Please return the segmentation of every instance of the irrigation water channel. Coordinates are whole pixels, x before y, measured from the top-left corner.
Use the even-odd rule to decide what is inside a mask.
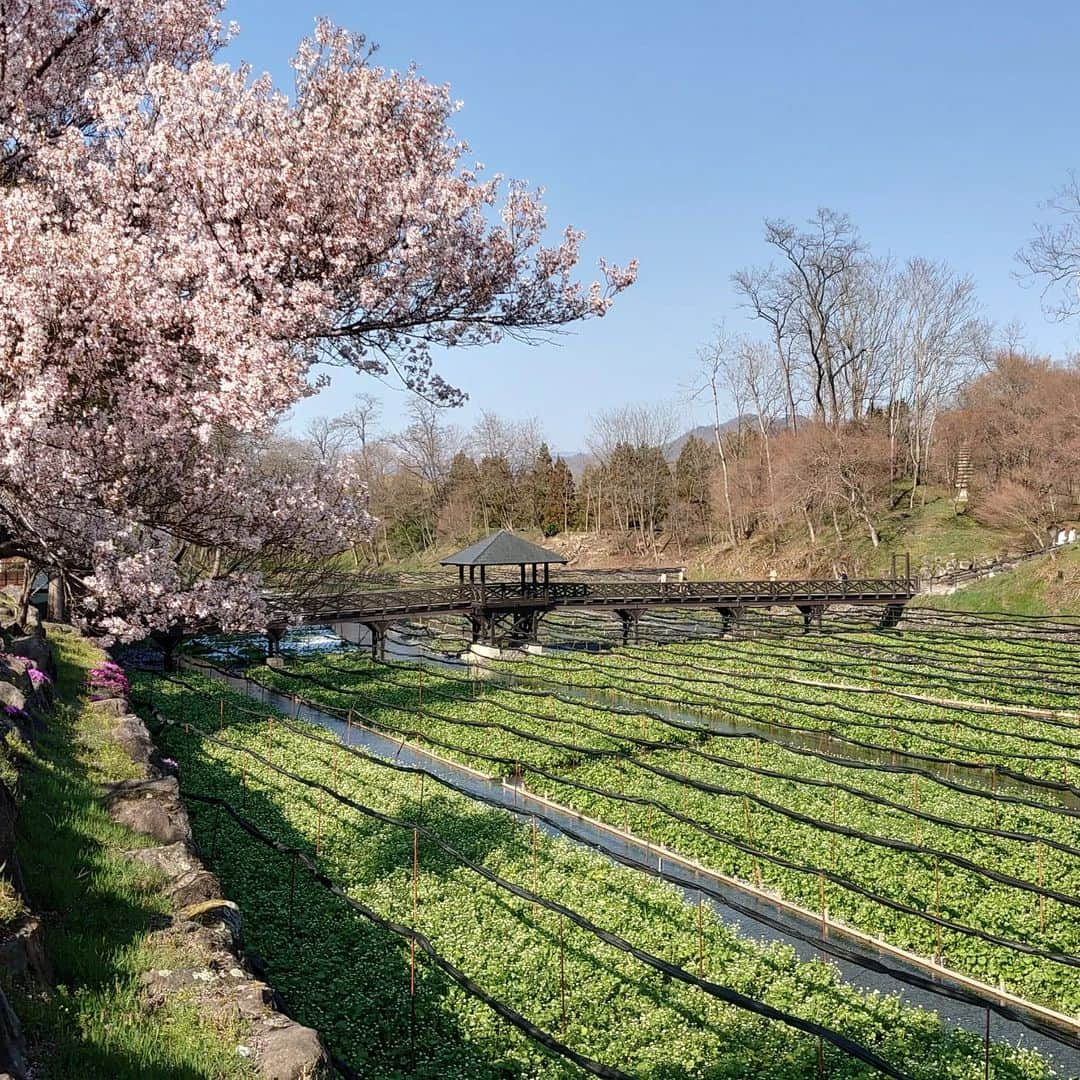
[[[552,823],[537,826],[552,837],[563,834],[560,825],[584,838],[590,846],[614,859],[619,856],[659,869],[676,881],[688,903],[697,904],[701,899],[727,924],[748,940],[789,945],[802,960],[825,959],[836,965],[845,981],[856,988],[900,996],[906,1003],[936,1013],[946,1024],[965,1029],[984,1039],[989,1026],[989,1039],[1036,1050],[1051,1062],[1060,1077],[1080,1078],[1080,1050],[1046,1034],[1047,1018],[1032,1011],[1031,1017],[1042,1022],[1042,1032],[976,1004],[970,1004],[863,966],[858,961],[828,957],[800,936],[821,937],[822,919],[712,871],[691,860],[603,824],[533,794],[513,783],[495,779],[357,723],[350,726],[335,715],[266,687],[243,674],[231,674],[193,659],[184,659],[184,666],[207,675],[289,716],[323,727],[351,745],[400,764],[422,768],[468,792],[495,802],[526,823],[536,813]],[[830,922],[826,936],[842,940],[847,953],[946,988],[973,994],[971,985],[913,957],[875,946],[873,940]],[[391,660],[423,664],[436,669],[460,668],[464,663],[456,658],[431,654],[418,639],[387,636],[386,653]],[[342,639],[314,626],[296,634],[292,655],[310,655],[343,648]],[[982,1000],[1009,1005],[1017,1012],[1026,1012],[1016,999],[1003,997],[989,989],[977,994]],[[698,890],[701,883],[740,906],[739,912]],[[212,665],[231,656],[232,650],[203,649]],[[1079,1033],[1073,1024],[1068,1034],[1075,1041]],[[620,703],[633,709],[633,697]]]

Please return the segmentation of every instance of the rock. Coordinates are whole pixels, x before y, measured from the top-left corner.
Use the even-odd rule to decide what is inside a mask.
[[[5,681],[0,681],[0,708],[16,710],[20,713],[25,713],[28,702],[27,696],[11,682]]]
[[[130,857],[162,872],[169,880],[168,894],[177,908],[184,909],[191,905],[220,902],[222,894],[218,878],[206,869],[186,842],[179,841],[160,847],[137,849],[127,852]]]
[[[249,1020],[258,1020],[268,1015],[272,1009],[273,993],[268,984],[258,981],[253,981],[236,988],[235,1003],[237,1011],[242,1018]]]
[[[231,991],[235,985],[248,982],[250,977],[246,971],[234,964],[230,967],[219,969],[212,967],[177,969],[152,969],[141,974],[140,982],[152,1001],[159,1002],[168,996],[182,990],[194,990],[200,997],[203,993],[216,995],[223,990]]]
[[[187,812],[179,798],[178,781],[170,776],[151,780],[129,780],[113,784],[105,798],[111,819],[166,844],[192,840]]]
[[[11,641],[7,651],[12,655],[26,658],[33,661],[38,669],[47,674],[51,680],[55,681],[57,674],[57,666],[50,646],[45,638],[35,634],[16,638]]]
[[[327,1062],[326,1054],[318,1035],[314,1030],[286,1020],[282,1026],[272,1028],[261,1033],[253,1039],[257,1054],[257,1067],[260,1074],[266,1080],[310,1080],[323,1072]]]
[[[224,930],[228,935],[228,946],[231,951],[238,953],[240,948],[242,939],[240,910],[234,902],[220,897],[190,904],[182,909],[180,913],[184,918],[191,919],[204,927]]]
[[[175,906],[186,911],[189,906],[221,900],[221,886],[216,876],[204,868],[200,868],[180,878],[173,882],[167,891]]]
[[[107,714],[119,717],[126,715],[129,711],[129,706],[127,700],[121,697],[99,699],[94,702],[94,706]]]
[[[126,854],[133,859],[153,867],[163,873],[171,880],[176,880],[202,867],[190,844],[183,842],[175,842],[162,846],[129,850]]]
[[[42,927],[35,917],[26,915],[16,921],[0,943],[0,968],[15,976],[32,978],[42,985],[49,985],[52,977],[51,969],[44,949]]]
[[[0,654],[0,680],[13,685],[25,695],[30,695],[34,689],[27,672],[32,662],[25,658]]]
[[[196,955],[203,959],[204,963],[222,968],[244,966],[235,956],[232,929],[222,923],[207,925],[177,916],[171,920],[169,925],[155,932],[155,939],[160,938],[163,946],[184,949],[184,955]]]
[[[125,713],[119,717],[112,731],[113,738],[128,754],[134,763],[141,765],[149,772],[151,766],[151,758],[155,748],[145,724],[140,717],[131,713]]]

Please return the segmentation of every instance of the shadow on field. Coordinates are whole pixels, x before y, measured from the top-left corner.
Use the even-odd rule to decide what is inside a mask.
[[[221,881],[225,895],[238,902],[242,912],[246,947],[256,955],[291,1017],[318,1030],[336,1055],[363,1077],[408,1077],[437,1080],[450,1076],[492,1080],[522,1075],[521,1063],[488,1036],[479,1044],[442,1003],[453,985],[418,952],[415,999],[410,994],[411,969],[408,942],[370,923],[293,861],[247,835],[219,808],[188,800],[194,836],[207,863]],[[198,736],[172,726],[158,733],[158,746],[181,762],[181,788],[226,800],[244,817],[283,844],[315,855],[310,837],[294,827],[268,795],[248,779],[210,759]],[[353,879],[377,892],[395,877],[406,892],[392,899],[397,916],[408,923],[408,876],[402,871],[412,866],[412,833],[387,827],[354,815],[349,822],[348,843],[369,854]],[[482,859],[484,845],[498,843],[504,838],[478,829],[469,853]],[[202,701],[181,691],[175,700],[187,716],[196,716]],[[442,855],[433,848],[424,854],[425,869],[438,871]],[[291,811],[316,797],[295,788]],[[243,723],[226,724],[226,734],[241,735]],[[504,1046],[510,1052],[518,1039],[507,1031]]]

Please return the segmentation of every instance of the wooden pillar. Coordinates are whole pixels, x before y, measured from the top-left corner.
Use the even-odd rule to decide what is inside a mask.
[[[549,582],[549,563],[544,563],[543,583],[546,588]]]
[[[51,572],[48,581],[47,606],[47,619],[53,622],[66,623],[68,617],[66,584],[61,572]]]

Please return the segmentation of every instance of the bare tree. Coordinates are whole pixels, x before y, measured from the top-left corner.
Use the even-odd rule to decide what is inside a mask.
[[[699,366],[697,378],[691,389],[692,396],[708,395],[712,407],[714,439],[720,462],[722,491],[728,528],[728,537],[732,546],[738,542],[731,496],[731,479],[728,457],[724,443],[720,402],[725,392],[736,401],[736,417],[741,418],[741,410],[737,404],[742,390],[739,362],[729,338],[721,325],[717,331],[713,342],[698,351]]]
[[[739,370],[746,397],[753,409],[766,463],[770,510],[772,512],[775,501],[775,482],[771,444],[773,429],[783,401],[785,372],[777,362],[775,355],[759,342],[744,340],[739,345]]]
[[[338,427],[334,419],[323,416],[311,418],[304,430],[304,440],[308,453],[314,461],[322,464],[333,465],[339,462],[347,447],[348,441],[347,434]]]
[[[942,407],[972,373],[982,353],[987,332],[986,324],[978,319],[980,307],[972,278],[954,273],[946,264],[916,258],[909,260],[898,282],[903,304],[899,339],[900,359],[905,371],[904,386],[908,419],[908,449],[912,471],[910,505],[914,505],[916,491],[923,479],[937,417]]]
[[[733,275],[733,282],[737,291],[745,297],[747,305],[758,319],[766,323],[769,327],[775,361],[782,378],[784,397],[786,426],[794,433],[798,428],[798,406],[796,386],[797,379],[795,353],[795,311],[797,295],[786,275],[778,274],[771,268],[744,270]]]
[[[1071,171],[1066,182],[1044,206],[1054,217],[1054,221],[1037,223],[1035,236],[1017,255],[1030,281],[1041,285],[1044,306],[1047,312],[1057,318],[1062,319],[1080,314],[1080,178]]]
[[[371,468],[370,455],[371,445],[376,435],[378,422],[382,411],[382,404],[379,399],[369,393],[361,393],[355,396],[353,407],[333,421],[334,427],[343,434],[349,445],[357,447],[363,471],[366,477]]]
[[[539,421],[534,417],[516,421],[503,419],[491,411],[483,411],[475,424],[469,440],[472,449],[477,458],[504,458],[514,477],[520,477],[530,469],[544,440]]]
[[[604,492],[613,522],[624,535],[636,534],[642,548],[656,553],[656,540],[673,491],[673,475],[664,453],[677,431],[678,411],[672,403],[657,403],[626,406],[601,413],[593,417],[588,446],[599,463]]]
[[[839,338],[846,313],[857,300],[855,285],[865,260],[865,249],[854,225],[846,215],[821,207],[810,221],[807,232],[782,219],[765,220],[765,241],[782,255],[782,265],[765,270],[745,271],[735,277],[736,288],[746,296],[757,317],[771,325],[778,343],[778,354],[793,371],[800,365],[809,383],[815,417],[834,426],[842,422],[846,412],[841,381],[845,360]],[[794,411],[794,389],[789,378],[789,410]]]
[[[836,330],[837,378],[842,388],[846,418],[858,422],[879,402],[889,383],[889,371],[894,365],[895,327],[899,312],[899,295],[890,261],[866,258],[847,277],[845,284],[849,291],[847,301],[838,313]]]

